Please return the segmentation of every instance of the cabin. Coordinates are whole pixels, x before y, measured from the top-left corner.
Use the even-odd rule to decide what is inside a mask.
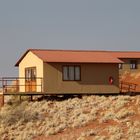
[[[86,94],[96,93],[100,94],[105,93],[105,94],[110,93],[120,93],[119,86],[119,73],[118,64],[124,63],[116,57],[112,56],[107,52],[101,51],[85,51],[51,50],[45,50],[29,49],[19,60],[15,66],[19,67],[19,78],[22,77],[19,80],[19,92],[41,92],[51,94],[75,94],[88,93]],[[111,81],[111,77],[112,79],[112,84]]]
[[[124,92],[139,92],[140,90],[139,86],[140,76],[140,52],[128,52],[106,51],[97,51],[75,50],[54,50],[32,49],[28,49],[22,56],[15,65],[15,66],[19,68],[19,77],[6,77],[2,79],[3,91],[6,94],[12,94],[10,93],[19,94],[44,94],[49,95],[64,94],[118,94]]]
[[[15,66],[19,68],[19,77],[4,77],[0,79],[1,83],[0,94],[0,105],[4,105],[4,96],[9,95],[19,95],[20,97],[23,95],[31,96],[36,95],[62,95],[73,94],[71,95],[80,94],[100,94],[105,95],[112,94],[110,95],[119,94],[136,93],[140,94],[140,52],[111,51],[98,51],[76,50],[54,50],[34,49],[30,49],[25,52],[17,62]]]

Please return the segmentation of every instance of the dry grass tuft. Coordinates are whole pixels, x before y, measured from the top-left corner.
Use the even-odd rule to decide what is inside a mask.
[[[136,139],[140,139],[140,124],[139,120],[133,120],[132,117],[140,116],[140,96],[131,97],[129,96],[111,96],[107,97],[101,96],[84,96],[80,99],[76,97],[61,101],[54,100],[50,100],[37,102],[32,102],[24,101],[21,103],[14,103],[5,105],[0,111],[0,136],[2,140],[9,140],[14,139],[29,140],[34,139],[40,136],[44,136],[47,139],[52,136],[55,136],[59,140],[57,136],[67,132],[69,129],[74,130],[80,130],[81,127],[86,129],[76,134],[74,134],[72,130],[70,135],[74,135],[73,139],[81,140],[85,139],[104,140]],[[93,128],[87,129],[87,125],[93,124]],[[70,137],[66,138],[62,138],[64,139],[73,140]],[[98,131],[96,130],[98,126]]]

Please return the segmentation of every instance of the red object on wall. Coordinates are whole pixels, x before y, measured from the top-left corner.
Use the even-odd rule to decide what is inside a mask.
[[[111,75],[109,78],[109,83],[111,86],[114,82],[114,79]]]

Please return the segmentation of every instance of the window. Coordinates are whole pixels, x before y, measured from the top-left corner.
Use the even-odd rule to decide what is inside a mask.
[[[81,80],[81,71],[80,66],[63,66],[63,74],[62,72],[63,76],[63,80],[66,81],[77,81]]]
[[[35,80],[36,78],[36,68],[34,67],[30,67],[32,68],[25,68],[25,79],[28,80]]]
[[[131,60],[130,63],[130,69],[137,69],[137,61],[135,60]]]
[[[68,72],[69,71],[68,73],[70,74],[68,74],[69,80],[75,80],[75,76],[73,75],[75,75],[74,68],[73,66],[69,66]]]
[[[69,67],[65,66],[63,68],[63,80],[68,80],[69,79],[68,76],[68,68]]]
[[[121,62],[119,65],[119,69],[122,69],[123,65]]]
[[[80,71],[80,67],[79,66],[75,66],[75,80],[80,80],[81,79],[80,74],[81,76]]]

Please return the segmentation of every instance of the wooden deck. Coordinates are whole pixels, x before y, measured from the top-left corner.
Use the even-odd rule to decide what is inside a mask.
[[[49,93],[43,92],[43,79],[39,77],[36,78],[36,80],[40,80],[39,84],[31,85],[33,84],[29,85],[28,83],[28,86],[35,86],[37,90],[37,87],[40,87],[40,91],[30,91],[20,92],[20,88],[22,87],[26,89],[26,84],[20,84],[21,80],[25,82],[27,80],[31,80],[29,79],[25,79],[25,77],[4,77],[0,79],[1,85],[1,91],[3,95],[21,95],[25,96],[34,95],[48,95],[46,94],[52,95],[56,94],[57,95],[61,93]],[[140,93],[140,91],[137,91],[137,86],[138,86],[137,84],[123,81],[120,81],[120,92],[121,94],[132,93]],[[82,94],[80,93],[75,93],[78,94]],[[66,92],[65,94],[67,94]],[[61,94],[62,96],[62,93]]]
[[[3,106],[4,104],[4,102],[5,96],[9,96],[13,95],[15,96],[19,96],[19,100],[21,101],[21,97],[24,96],[29,96],[30,98],[30,100],[32,100],[34,99],[33,96],[37,96],[42,95],[43,98],[47,96],[50,96],[52,98],[51,94],[52,95],[55,95],[52,97],[54,97],[60,95],[67,96],[67,98],[70,94],[70,96],[75,95],[81,96],[82,95],[102,95],[106,96],[127,95],[140,95],[140,91],[137,90],[137,88],[138,84],[128,82],[120,81],[120,93],[101,94],[95,94],[89,93],[91,94],[85,93],[84,94],[78,93],[51,93],[43,92],[43,85],[42,78],[36,78],[36,80],[40,80],[39,84],[37,84],[37,81],[35,85],[31,84],[28,84],[28,86],[35,86],[37,90],[37,87],[40,87],[40,91],[26,91],[26,84],[20,84],[20,82],[23,83],[19,80],[23,80],[25,82],[27,80],[31,80],[29,79],[13,77],[3,77],[5,78],[1,78],[0,81],[1,85],[0,86],[0,106]],[[20,92],[20,87],[25,88],[25,92]],[[28,89],[30,89],[29,87]]]
[[[47,93],[43,92],[6,92],[2,95],[6,95],[4,96],[9,95],[16,95],[14,96],[19,95],[24,96],[37,95],[45,95]]]
[[[0,92],[4,95],[26,95],[24,94],[29,95],[41,95],[45,94],[43,92],[43,78],[39,77],[36,77],[34,80],[33,78],[34,81],[35,79],[36,83],[30,83],[30,85],[28,81],[29,81],[33,79],[30,79],[28,79],[24,77],[4,77],[0,79],[0,87],[1,91]],[[21,92],[20,90],[21,88],[24,91],[26,92]],[[37,89],[38,87],[39,89],[39,90]],[[34,87],[36,88],[31,88]],[[28,84],[26,83],[28,82]]]

